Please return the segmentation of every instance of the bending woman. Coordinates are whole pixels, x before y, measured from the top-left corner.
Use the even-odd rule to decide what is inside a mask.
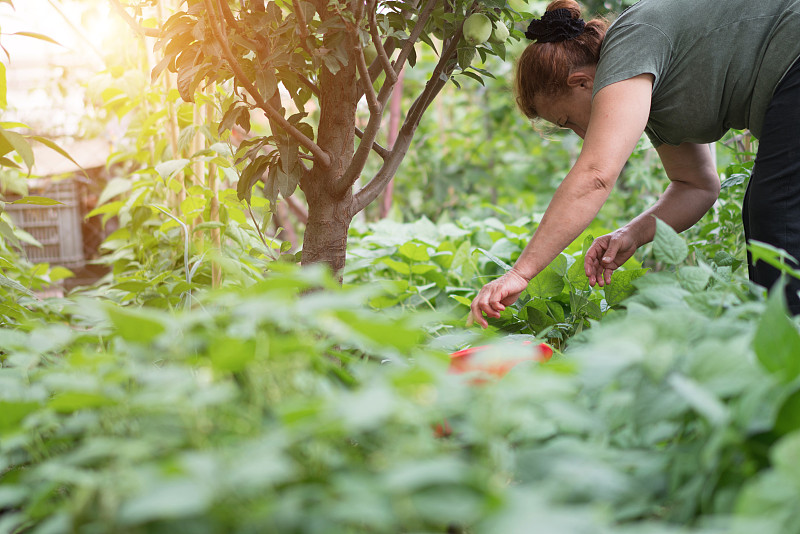
[[[622,13],[609,29],[600,18],[584,24],[578,4],[572,0],[554,0],[541,19],[532,21],[525,35],[532,40],[517,62],[516,87],[518,105],[527,117],[542,119],[575,132],[585,140],[580,155],[554,195],[535,234],[511,270],[482,288],[471,304],[473,318],[486,328],[486,317],[497,318],[505,307],[513,303],[532,279],[585,230],[600,210],[644,131],[655,146],[671,184],[652,207],[615,232],[596,239],[586,256],[585,268],[591,284],[610,284],[611,273],[625,262],[637,248],[654,239],[656,216],[680,232],[693,225],[710,209],[719,195],[720,183],[708,144],[721,138],[730,128],[750,130],[760,143],[743,208],[745,237],[769,243],[800,259],[800,60],[800,0],[720,0],[708,3],[695,0],[642,0]],[[753,265],[748,256],[750,279],[768,288],[778,279],[778,271],[762,262]],[[791,311],[800,314],[800,280],[791,280],[786,293]]]

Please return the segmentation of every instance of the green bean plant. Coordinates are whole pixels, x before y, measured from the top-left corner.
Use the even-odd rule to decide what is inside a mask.
[[[276,264],[270,275],[244,288],[229,286],[198,292],[194,308],[173,310],[124,305],[110,299],[62,298],[60,320],[38,316],[24,330],[0,325],[0,528],[7,532],[217,533],[250,531],[387,533],[403,531],[496,533],[525,531],[533,524],[547,532],[640,534],[749,532],[756,527],[765,534],[798,534],[795,455],[799,425],[800,334],[796,320],[787,316],[781,288],[766,295],[724,266],[686,263],[690,246],[661,222],[652,250],[665,269],[636,278],[636,292],[546,363],[522,362],[498,380],[476,372],[460,375],[448,372],[448,352],[476,342],[489,343],[492,358],[515,358],[524,353],[530,334],[488,339],[465,329],[431,329],[446,321],[441,311],[412,312],[400,307],[374,309],[375,299],[392,293],[378,284],[341,287],[330,273]],[[800,274],[781,261],[781,252],[755,244],[753,253],[795,277]]]
[[[456,222],[433,223],[426,219],[404,224],[385,220],[370,226],[360,233],[357,229],[351,231],[350,263],[344,279],[347,284],[382,283],[387,287],[388,294],[377,297],[371,304],[377,308],[395,306],[452,311],[459,318],[453,323],[466,321],[470,301],[484,284],[510,269],[527,243],[530,234],[538,224],[529,216],[505,224],[495,217],[478,221],[463,217]],[[591,235],[605,233],[605,229],[595,226],[586,232],[552,262],[544,271],[534,278],[515,304],[504,311],[499,319],[490,319],[490,327],[504,332],[543,336],[560,348],[571,337],[619,306],[622,301],[633,292],[632,282],[646,272],[635,258],[631,260],[616,274],[612,284],[602,289],[590,287],[583,266],[583,259],[592,239]]]

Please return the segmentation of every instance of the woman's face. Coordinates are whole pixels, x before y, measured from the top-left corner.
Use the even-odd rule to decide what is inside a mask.
[[[537,113],[543,119],[561,128],[569,128],[580,137],[584,138],[588,127],[591,110],[592,92],[594,72],[577,71],[568,78],[568,88],[565,93],[557,95],[535,95],[534,102]]]

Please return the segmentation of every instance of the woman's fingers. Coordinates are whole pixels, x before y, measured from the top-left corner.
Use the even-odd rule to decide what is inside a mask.
[[[611,282],[611,277],[614,270],[615,269],[607,268],[604,273],[605,283],[608,286]]]
[[[490,303],[490,298],[489,294],[491,290],[488,285],[483,287],[471,303],[471,315],[478,324],[483,328],[487,327],[488,323],[484,317],[484,313],[489,317],[499,317],[499,312],[495,311],[493,307]]]
[[[605,254],[608,243],[608,236],[602,236],[594,241],[587,252],[584,263],[586,275],[589,279],[590,286],[594,286],[597,282],[602,283],[603,269],[600,260]]]
[[[517,299],[519,295],[527,286],[528,281],[516,273],[510,272],[484,286],[470,304],[472,319],[485,329],[488,325],[486,318],[499,318],[502,312]]]
[[[608,242],[607,248],[602,255],[600,262],[600,273],[598,277],[598,284],[602,287],[611,283],[611,274],[618,266],[616,262],[620,247],[620,240],[613,237],[611,237]]]

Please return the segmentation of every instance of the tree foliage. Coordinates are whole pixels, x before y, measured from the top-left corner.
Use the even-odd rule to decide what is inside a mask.
[[[239,176],[239,198],[250,199],[252,186],[263,179],[265,196],[274,204],[278,196],[290,197],[299,185],[309,204],[309,216],[303,251],[303,262],[326,261],[338,270],[343,266],[347,229],[352,218],[372,202],[392,179],[409,148],[421,118],[439,92],[455,73],[481,80],[492,74],[471,65],[476,55],[505,57],[505,42],[468,43],[461,33],[465,18],[482,11],[497,24],[510,25],[522,17],[500,0],[485,3],[441,0],[323,2],[298,0],[291,2],[252,2],[233,7],[225,0],[195,0],[169,18],[161,27],[158,47],[164,57],[152,72],[155,78],[165,69],[177,73],[177,87],[184,101],[192,101],[198,85],[232,81],[233,92],[223,104],[224,114],[218,128],[222,132],[238,127],[248,131],[251,111],[263,113],[269,123],[269,134],[255,137],[240,146],[236,161],[247,163]],[[429,80],[407,112],[394,145],[388,149],[376,143],[386,107],[403,67],[415,65],[418,42],[435,49],[439,59],[431,70]],[[376,172],[364,185],[355,188],[372,153],[383,161]],[[356,118],[365,106],[367,115],[363,129],[358,128]],[[512,39],[521,34],[512,27]]]

